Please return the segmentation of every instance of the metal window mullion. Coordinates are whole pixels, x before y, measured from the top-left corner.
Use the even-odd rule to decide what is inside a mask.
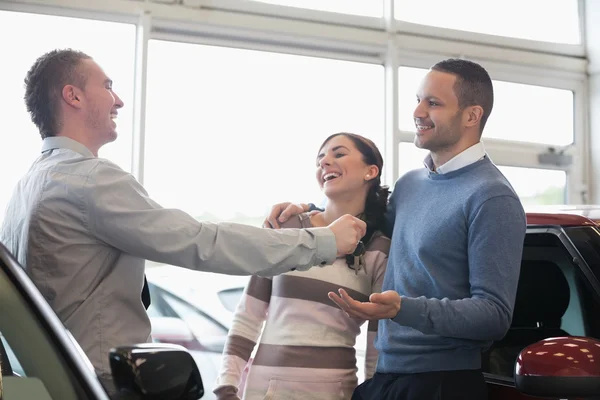
[[[587,116],[589,112],[588,102],[587,79],[573,92],[574,106],[573,110],[574,114],[574,143],[571,149],[569,149],[574,161],[568,173],[567,188],[568,186],[567,197],[568,203],[575,204],[590,204],[590,194],[591,159],[590,146],[590,136]]]
[[[215,46],[249,50],[261,51],[302,56],[317,57],[346,61],[381,64],[385,50],[384,46],[373,47],[367,51],[363,52],[359,51],[348,51],[331,49],[315,46],[311,48],[275,41],[268,43],[257,41],[248,41],[241,37],[218,37],[200,34],[188,35],[181,33],[168,31],[160,29],[152,29],[150,40],[160,40],[201,45]]]
[[[383,14],[385,27],[387,35],[387,47],[385,57],[385,147],[384,156],[386,161],[385,176],[385,181],[392,189],[399,176],[399,146],[402,136],[399,130],[399,84],[398,71],[399,67],[398,44],[396,38],[395,0],[383,0],[384,13]]]
[[[581,46],[584,51],[584,55],[587,56],[586,47],[587,49],[587,44],[586,23],[587,25],[586,16],[586,8],[585,4],[586,0],[578,0],[578,4],[579,26],[580,40]]]
[[[195,0],[191,3],[198,4],[203,8],[209,10],[231,11],[232,12],[288,18],[294,20],[300,20],[321,22],[325,22],[340,25],[364,27],[375,29],[382,27],[381,18],[374,16],[348,14],[341,12],[330,11],[284,5],[264,3],[256,1],[234,0]],[[190,1],[188,0],[182,0],[184,6]],[[384,0],[370,0],[382,2]]]
[[[135,77],[134,88],[134,97],[133,101],[134,113],[132,144],[132,173],[142,185],[144,178],[145,142],[146,106],[147,62],[148,64],[148,42],[150,37],[152,18],[150,12],[146,11],[140,15],[136,33]]]
[[[386,161],[384,169],[384,180],[390,187],[395,183],[399,176],[399,144],[400,140],[399,129],[399,108],[398,75],[398,58],[395,50],[397,46],[393,34],[389,34],[385,62],[384,66],[385,70],[385,122],[384,157]]]

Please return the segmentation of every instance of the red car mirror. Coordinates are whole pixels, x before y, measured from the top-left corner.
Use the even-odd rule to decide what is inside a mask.
[[[585,337],[559,337],[545,339],[535,343],[523,349],[518,356],[515,366],[515,383],[518,390],[524,394],[543,397],[566,398],[596,396],[600,395],[600,341]]]

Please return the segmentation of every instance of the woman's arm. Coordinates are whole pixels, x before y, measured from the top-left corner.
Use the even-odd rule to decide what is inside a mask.
[[[233,323],[228,335],[224,350],[220,372],[214,392],[219,400],[235,400],[239,399],[237,394],[243,372],[250,358],[261,332],[263,324],[266,318],[271,296],[272,279],[252,276],[241,298],[233,318]]]

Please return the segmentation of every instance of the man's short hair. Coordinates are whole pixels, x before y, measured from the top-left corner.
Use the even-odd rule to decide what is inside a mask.
[[[480,65],[471,61],[460,59],[447,59],[434,65],[430,69],[455,75],[457,79],[453,89],[459,103],[459,107],[463,109],[470,106],[477,105],[483,107],[483,113],[480,124],[480,136],[482,132],[493,107],[494,98],[492,81],[487,71]]]
[[[87,77],[80,69],[80,61],[92,58],[83,52],[69,49],[51,51],[38,58],[27,73],[25,80],[25,104],[33,122],[38,128],[42,138],[54,136],[58,133],[61,123],[61,119],[59,106],[64,86],[70,84],[81,88],[85,87]]]

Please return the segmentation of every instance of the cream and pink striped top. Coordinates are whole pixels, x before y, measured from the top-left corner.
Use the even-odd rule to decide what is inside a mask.
[[[367,246],[365,256],[366,267],[357,272],[348,267],[344,258],[338,259],[334,264],[322,267],[314,267],[306,271],[293,271],[271,278],[252,276],[236,310],[223,355],[223,360],[215,392],[219,400],[235,400],[243,393],[243,399],[250,400],[282,399],[291,400],[301,399],[330,400],[349,399],[357,383],[357,365],[354,346],[363,321],[349,318],[327,296],[328,292],[343,288],[354,298],[360,301],[367,301],[371,293],[380,292],[386,266],[390,240],[377,232]],[[377,328],[377,321],[371,321],[368,326],[365,362],[365,378],[370,378],[374,373],[378,355],[373,344]],[[301,214],[284,224],[283,228],[312,227],[308,214]],[[245,387],[241,387],[242,376],[257,342],[259,344],[245,381]]]

